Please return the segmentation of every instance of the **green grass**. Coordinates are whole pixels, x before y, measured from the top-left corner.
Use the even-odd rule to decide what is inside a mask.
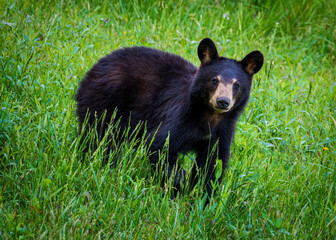
[[[336,233],[336,80],[336,29],[336,1],[273,1],[269,0],[241,1],[164,1],[160,2],[140,1],[60,1],[1,1],[0,3],[0,178],[0,239],[28,239],[32,238],[65,239],[96,238],[125,239],[252,239],[336,239]],[[75,94],[80,80],[96,61],[113,50],[125,46],[142,45],[156,48],[178,54],[198,65],[197,46],[203,37],[210,37],[217,43],[221,56],[239,59],[256,48],[265,55],[265,65],[255,77],[250,101],[238,124],[229,167],[219,193],[207,208],[203,209],[200,191],[182,195],[173,201],[169,197],[169,188],[162,188],[150,169],[147,150],[142,146],[138,151],[134,151],[134,139],[122,144],[115,156],[120,159],[116,168],[101,167],[102,153],[98,150],[91,161],[79,162]],[[227,20],[222,14],[230,14]]]

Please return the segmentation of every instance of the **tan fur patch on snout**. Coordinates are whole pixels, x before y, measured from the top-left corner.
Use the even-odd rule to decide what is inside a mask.
[[[224,83],[220,77],[219,78],[219,83],[215,91],[210,97],[209,102],[210,104],[216,112],[222,113],[226,112],[230,110],[234,104],[235,101],[233,97],[233,85],[237,80],[235,79],[231,79],[233,80],[229,83]],[[222,97],[223,97],[227,98],[230,102],[230,103],[227,109],[220,109],[220,108],[217,103],[217,100]]]

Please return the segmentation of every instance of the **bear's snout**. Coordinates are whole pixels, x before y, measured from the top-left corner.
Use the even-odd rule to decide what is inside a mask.
[[[230,104],[230,100],[227,98],[225,97],[221,97],[217,99],[217,104],[218,108],[223,110],[227,110]]]

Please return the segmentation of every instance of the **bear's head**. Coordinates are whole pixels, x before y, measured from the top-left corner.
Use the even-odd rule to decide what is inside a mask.
[[[209,110],[219,114],[229,112],[242,110],[246,104],[249,98],[253,75],[259,71],[263,64],[263,56],[261,52],[257,51],[253,51],[240,61],[235,60],[222,57],[219,56],[217,49],[213,41],[209,38],[205,38],[200,43],[198,47],[198,56],[201,62],[201,64],[195,78],[192,94],[193,97],[198,99],[198,102],[206,106]]]

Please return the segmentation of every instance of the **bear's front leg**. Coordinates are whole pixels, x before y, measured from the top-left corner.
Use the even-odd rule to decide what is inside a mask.
[[[209,142],[203,142],[197,145],[196,154],[197,152],[196,163],[192,169],[191,176],[191,183],[190,185],[192,189],[197,183],[200,177],[204,186],[204,193],[207,193],[207,199],[205,205],[209,203],[210,199],[214,194],[218,188],[221,183],[224,176],[225,169],[227,165],[229,148],[227,149],[226,145],[219,139],[217,143],[213,140],[209,145]],[[222,161],[221,175],[217,180],[216,175],[216,167],[217,169],[216,160],[218,159]],[[213,189],[213,185],[218,187],[215,188],[217,189]]]
[[[172,182],[174,189],[172,193],[172,198],[176,198],[178,192],[181,191],[182,187],[185,182],[186,176],[186,172],[177,161],[178,156],[177,153],[170,153],[167,160],[163,165],[163,169],[164,175],[165,180],[169,180]]]
[[[162,186],[169,181],[171,181],[174,188],[173,192],[172,193],[172,198],[176,198],[178,192],[181,190],[186,178],[186,173],[185,171],[177,161],[177,154],[173,153],[169,153],[168,158],[162,157],[160,157],[160,155],[159,151],[151,152],[150,159],[153,167],[157,170],[162,173],[161,178],[162,176],[161,184]]]
[[[204,193],[207,193],[207,199],[205,205],[206,206],[209,202],[214,193],[213,189],[212,184],[219,185],[220,181],[216,181],[215,171],[216,173],[216,156],[214,152],[211,156],[207,156],[203,151],[202,153],[198,153],[196,160],[197,164],[198,169],[199,168],[200,172],[199,172],[202,182],[204,185]]]

